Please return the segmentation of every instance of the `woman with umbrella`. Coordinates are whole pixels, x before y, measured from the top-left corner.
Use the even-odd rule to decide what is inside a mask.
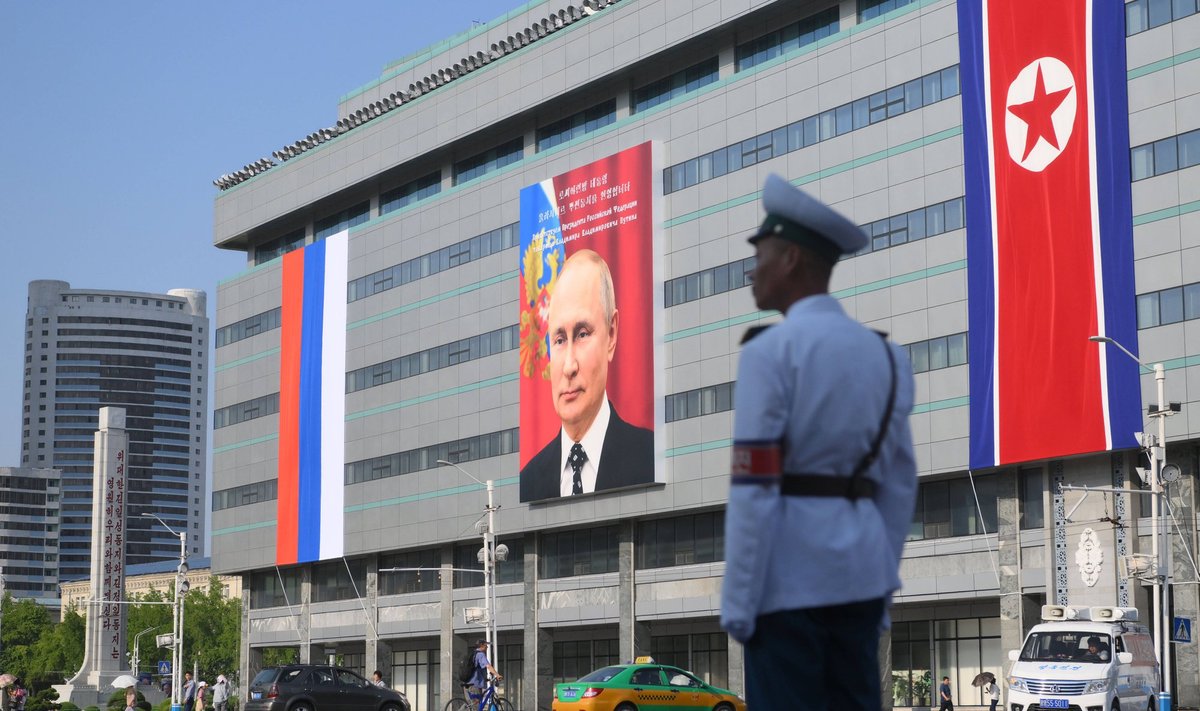
[[[995,675],[991,672],[982,672],[976,676],[971,685],[977,687],[983,687],[983,691],[988,694],[990,701],[990,711],[996,711],[997,706],[1000,698],[1000,691],[996,681]]]

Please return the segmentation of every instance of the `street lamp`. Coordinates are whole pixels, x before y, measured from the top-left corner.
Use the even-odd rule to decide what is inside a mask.
[[[173,611],[172,690],[171,711],[182,711],[183,706],[180,699],[181,673],[183,658],[183,631],[184,613],[183,596],[188,585],[186,574],[188,570],[187,562],[186,531],[177,532],[157,515],[152,513],[142,513],[141,516],[155,519],[173,535],[178,536],[180,541],[180,561],[177,571]]]
[[[155,627],[148,628],[135,635],[131,662],[133,677],[138,678],[140,656],[139,658],[139,641],[141,636],[150,632],[157,630],[159,626],[153,626]]]
[[[496,647],[495,612],[495,565],[497,561],[506,560],[508,548],[503,545],[496,547],[495,542],[494,514],[498,507],[493,504],[494,481],[490,479],[485,482],[480,480],[455,463],[439,459],[437,464],[455,468],[464,475],[485,487],[487,492],[487,523],[483,535],[483,548],[480,552],[480,558],[484,566],[485,585],[484,591],[487,622],[485,636],[494,656]]]
[[[1155,559],[1156,573],[1153,578],[1154,635],[1158,646],[1162,671],[1162,688],[1159,695],[1159,711],[1171,711],[1171,658],[1169,595],[1171,571],[1169,565],[1163,566],[1170,557],[1161,553],[1163,547],[1169,552],[1169,529],[1163,529],[1160,542],[1160,529],[1162,525],[1160,510],[1160,498],[1164,495],[1162,473],[1166,452],[1166,431],[1165,418],[1178,409],[1175,403],[1168,404],[1165,400],[1165,368],[1162,362],[1149,366],[1116,340],[1106,336],[1090,336],[1089,341],[1112,345],[1148,371],[1153,371],[1157,386],[1157,405],[1150,405],[1149,415],[1158,420],[1158,437],[1143,438],[1142,447],[1149,441],[1151,460],[1151,498],[1152,548]]]

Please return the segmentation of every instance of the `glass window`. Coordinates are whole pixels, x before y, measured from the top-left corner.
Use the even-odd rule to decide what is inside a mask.
[[[930,367],[929,356],[929,346],[927,341],[912,344],[909,348],[910,359],[913,367],[914,373],[919,373],[928,371]]]
[[[967,333],[954,334],[947,338],[948,350],[948,365],[953,366],[967,363]]]
[[[1183,320],[1184,313],[1183,302],[1183,289],[1178,287],[1161,291],[1159,295],[1159,316],[1161,324],[1167,324],[1176,323]]]
[[[1179,169],[1200,165],[1200,130],[1195,130],[1177,136],[1178,143]]]
[[[1168,23],[1172,20],[1171,4],[1171,0],[1149,0],[1149,27],[1152,28]]]
[[[1153,293],[1137,295],[1137,318],[1138,328],[1145,328],[1154,327],[1159,325],[1158,303],[1158,292],[1151,292]]]
[[[1126,32],[1127,36],[1139,33],[1148,29],[1148,0],[1134,0],[1126,4]]]
[[[1188,320],[1200,318],[1200,283],[1194,283],[1184,287],[1184,294],[1183,298],[1184,304],[1184,318]]]
[[[1165,173],[1174,171],[1178,169],[1178,157],[1175,138],[1171,137],[1154,143],[1154,158],[1155,174],[1160,175]]]
[[[1018,479],[1021,510],[1020,515],[1021,529],[1035,529],[1044,527],[1043,473],[1041,469],[1021,469],[1019,481]]]
[[[1144,145],[1136,147],[1131,150],[1131,168],[1132,180],[1140,180],[1154,176],[1154,149],[1153,144]]]

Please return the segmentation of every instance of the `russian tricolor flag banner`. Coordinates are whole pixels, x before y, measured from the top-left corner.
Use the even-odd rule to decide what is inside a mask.
[[[1123,3],[1112,0],[958,0],[967,221],[970,375],[970,467],[979,468],[1137,446],[1132,433],[1141,429],[1139,381],[1136,364],[1125,355],[1087,339],[1102,334],[1136,350],[1131,197]]]
[[[276,564],[283,565],[342,557],[344,546],[344,498],[345,372],[348,250],[348,232],[344,231],[284,256],[282,268],[281,355],[279,416],[278,497]]]

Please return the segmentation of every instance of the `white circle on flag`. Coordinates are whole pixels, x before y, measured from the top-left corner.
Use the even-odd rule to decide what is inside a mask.
[[[1005,133],[1008,150],[1013,161],[1029,171],[1040,172],[1053,162],[1067,146],[1072,134],[1077,108],[1077,94],[1074,76],[1066,64],[1054,57],[1040,57],[1023,68],[1009,86],[1006,100]],[[1028,121],[1020,115],[1028,117],[1030,113],[1046,116],[1048,123],[1040,126],[1037,121]]]

